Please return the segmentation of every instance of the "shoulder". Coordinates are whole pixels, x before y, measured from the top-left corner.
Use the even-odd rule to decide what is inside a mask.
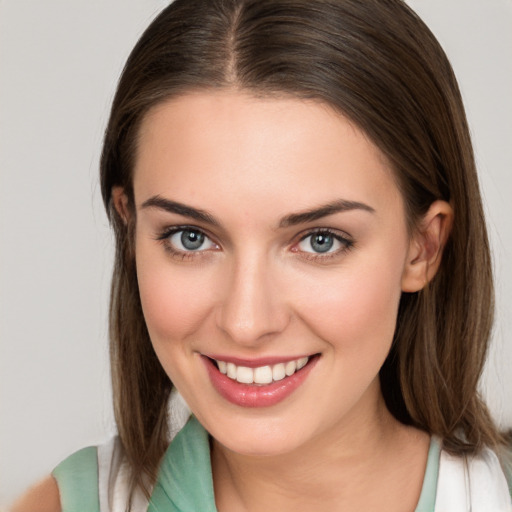
[[[58,486],[56,481],[51,475],[32,487],[14,504],[10,510],[12,512],[61,512],[61,506]]]

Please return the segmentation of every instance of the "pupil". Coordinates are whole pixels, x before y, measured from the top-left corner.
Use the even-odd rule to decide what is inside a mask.
[[[181,241],[184,247],[188,250],[196,250],[201,247],[204,241],[204,234],[194,231],[183,231],[181,237]]]
[[[321,253],[329,251],[332,248],[334,241],[332,236],[327,234],[316,234],[312,239],[311,245],[314,250]]]

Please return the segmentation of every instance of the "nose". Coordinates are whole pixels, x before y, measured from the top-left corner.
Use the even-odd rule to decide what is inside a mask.
[[[284,296],[284,288],[277,277],[275,269],[267,262],[265,257],[252,255],[247,258],[238,258],[231,267],[230,275],[226,277],[226,282],[217,314],[217,325],[235,343],[249,347],[258,345],[283,331],[289,323],[290,317]]]

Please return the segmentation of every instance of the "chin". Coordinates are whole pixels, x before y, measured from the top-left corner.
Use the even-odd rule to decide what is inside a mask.
[[[260,434],[253,436],[228,436],[225,440],[216,438],[216,441],[221,444],[230,451],[246,457],[268,457],[281,456],[295,451],[302,443],[298,440],[292,439],[288,436],[276,436],[268,435],[265,437]]]
[[[268,416],[264,417],[236,417],[228,421],[226,416],[224,420],[203,418],[198,416],[199,420],[216,441],[228,450],[243,456],[262,457],[269,457],[282,455],[293,452],[310,439],[303,424],[299,430],[297,427],[298,420],[291,421],[287,419]]]

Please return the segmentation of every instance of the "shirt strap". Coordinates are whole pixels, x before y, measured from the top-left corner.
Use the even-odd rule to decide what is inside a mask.
[[[159,470],[158,478],[151,497],[148,512],[216,512],[210,456],[209,435],[195,417],[191,416],[188,422],[172,441],[164,457]]]
[[[97,451],[96,447],[87,447],[76,452],[64,460],[53,470],[52,475],[56,480],[58,485],[60,496],[62,512],[100,512],[98,486],[98,466]]]
[[[504,466],[504,471],[507,482],[508,484],[509,492],[512,502],[512,462]]]
[[[419,501],[417,506],[414,512],[434,512],[435,506],[439,468],[441,448],[441,440],[436,436],[432,436],[430,443],[425,474]]]

